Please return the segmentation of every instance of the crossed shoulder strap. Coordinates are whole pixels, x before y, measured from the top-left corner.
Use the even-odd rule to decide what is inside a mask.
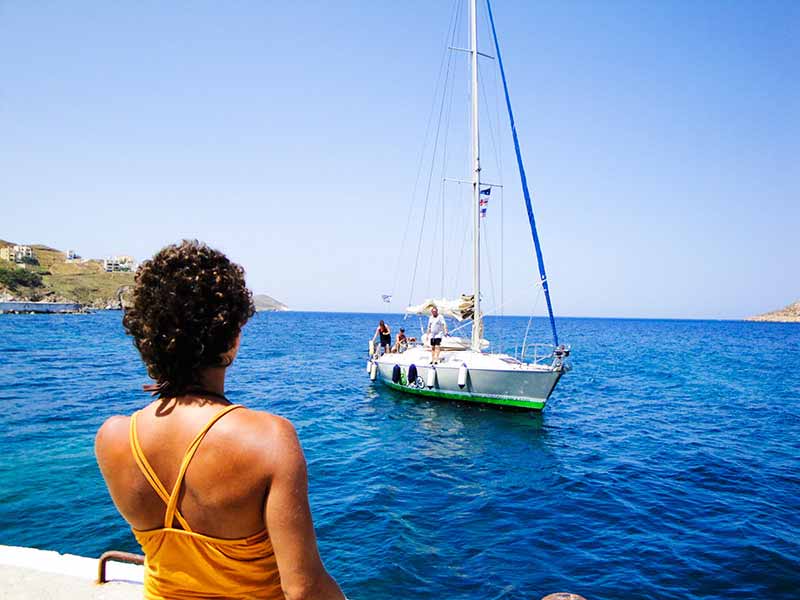
[[[176,518],[183,529],[188,532],[192,531],[186,520],[177,508],[177,504],[182,483],[188,466],[200,445],[206,434],[217,421],[230,412],[242,406],[240,405],[230,405],[213,416],[194,438],[185,453],[174,486],[170,494],[156,474],[146,457],[139,442],[136,426],[136,419],[138,411],[132,415],[130,429],[130,443],[133,455],[139,468],[151,486],[166,504],[166,510],[164,518],[164,528],[171,528]]]

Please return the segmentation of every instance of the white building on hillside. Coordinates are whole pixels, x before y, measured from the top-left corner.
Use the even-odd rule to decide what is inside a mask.
[[[136,262],[132,256],[123,255],[121,256],[115,256],[107,258],[103,260],[103,267],[106,272],[128,272],[133,270]]]
[[[20,245],[15,245],[13,246],[7,246],[0,249],[0,259],[1,259],[17,263],[21,263],[26,259],[34,259],[34,254],[32,249],[30,246]]]

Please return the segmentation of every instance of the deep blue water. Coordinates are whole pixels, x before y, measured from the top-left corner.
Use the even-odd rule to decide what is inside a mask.
[[[350,598],[532,599],[557,591],[574,591],[592,600],[619,598],[796,598],[800,596],[800,326],[733,322],[579,319],[560,320],[560,335],[574,346],[573,371],[563,378],[541,416],[408,397],[370,383],[365,372],[365,343],[376,327],[376,315],[301,313],[258,314],[246,327],[240,357],[230,371],[228,390],[232,400],[289,417],[297,426],[309,463],[311,502],[324,561]],[[93,434],[111,414],[129,413],[148,401],[139,390],[146,377],[133,347],[122,331],[120,312],[89,315],[0,317],[0,544],[25,545],[93,556],[111,548],[137,551],[136,542],[109,499],[93,458]],[[502,330],[524,329],[527,319],[504,318]],[[533,329],[546,336],[547,324],[537,319]],[[497,319],[486,327],[490,336],[500,323]]]

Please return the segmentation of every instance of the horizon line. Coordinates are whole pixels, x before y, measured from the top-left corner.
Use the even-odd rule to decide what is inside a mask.
[[[623,316],[590,316],[565,315],[554,317],[558,319],[583,319],[626,320],[648,320],[671,321],[709,321],[778,323],[782,321],[751,321],[751,317],[645,317]],[[345,310],[293,309],[291,307],[287,310],[274,311],[266,310],[257,312],[274,313],[299,313],[332,314],[373,315],[380,315],[385,314],[401,316],[405,314],[388,311],[365,311]],[[483,315],[487,317],[502,318],[506,317],[521,318],[538,318],[547,319],[547,315],[505,314],[503,315]]]

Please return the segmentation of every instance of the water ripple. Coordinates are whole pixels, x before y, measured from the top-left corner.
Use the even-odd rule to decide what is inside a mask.
[[[575,369],[563,379],[544,415],[535,416],[415,399],[370,383],[364,372],[364,338],[374,330],[374,315],[260,314],[246,328],[241,354],[231,371],[229,389],[232,399],[291,418],[297,427],[308,458],[312,509],[325,562],[352,599],[435,597],[458,599],[527,599],[566,589],[593,598],[795,598],[800,582],[800,327],[788,325],[718,322],[564,319],[561,335],[573,344]],[[0,316],[0,509],[0,543],[34,546],[93,556],[109,548],[137,551],[136,542],[107,495],[92,455],[93,434],[108,415],[131,412],[147,401],[140,389],[146,375],[121,327],[119,312],[84,316]],[[525,327],[527,319],[488,320],[487,329]],[[533,320],[544,335],[548,324]],[[320,350],[319,340],[337,340]]]

